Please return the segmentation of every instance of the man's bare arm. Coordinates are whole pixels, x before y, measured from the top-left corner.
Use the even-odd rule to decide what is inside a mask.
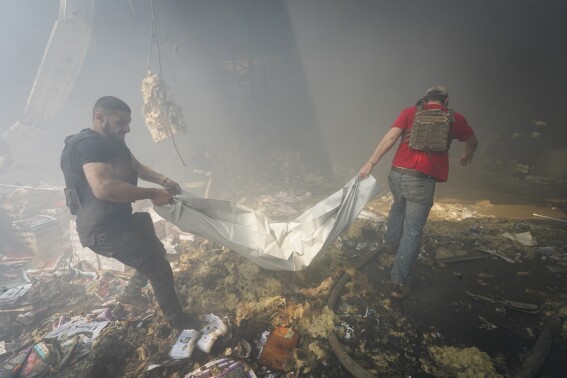
[[[141,188],[119,179],[114,176],[112,172],[112,168],[110,164],[102,163],[86,163],[83,168],[86,178],[96,198],[113,202],[131,202],[144,199],[151,199],[156,204],[165,204],[170,202],[172,197],[170,193],[162,189],[156,188]]]
[[[142,180],[155,183],[160,185],[172,192],[174,194],[181,194],[181,189],[180,185],[176,182],[161,174],[155,171],[149,167],[141,163],[132,155],[131,157],[132,161],[132,168],[138,173],[138,177]]]
[[[475,135],[474,134],[464,142],[465,144],[465,152],[461,155],[460,160],[460,164],[464,166],[465,166],[471,163],[473,155],[476,150],[478,146],[478,141]]]
[[[374,167],[381,159],[394,145],[402,133],[403,129],[397,127],[393,127],[389,129],[389,130],[380,141],[376,147],[374,151],[368,160],[360,169],[359,173],[359,177],[364,178],[368,177]]]
[[[132,168],[138,173],[138,177],[142,180],[158,184],[163,186],[165,181],[167,177],[155,171],[149,167],[141,163],[132,155]]]

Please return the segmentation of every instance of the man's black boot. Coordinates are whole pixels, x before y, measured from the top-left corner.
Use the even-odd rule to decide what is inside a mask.
[[[141,288],[128,285],[122,292],[118,295],[117,300],[121,303],[129,304],[139,309],[143,310],[147,309],[150,305],[150,301],[144,296],[143,296]]]

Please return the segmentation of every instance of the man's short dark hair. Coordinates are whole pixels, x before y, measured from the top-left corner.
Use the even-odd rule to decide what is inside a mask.
[[[93,119],[94,121],[96,112],[102,112],[106,114],[112,113],[116,111],[122,111],[126,112],[131,113],[130,107],[122,100],[116,97],[110,96],[105,96],[98,99],[95,104],[93,108]]]

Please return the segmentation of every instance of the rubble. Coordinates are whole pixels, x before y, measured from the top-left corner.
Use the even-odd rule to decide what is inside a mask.
[[[418,291],[402,303],[388,299],[389,270],[394,254],[379,253],[385,231],[385,221],[391,198],[387,195],[372,201],[352,224],[312,265],[300,273],[278,273],[265,270],[223,247],[199,236],[178,234],[172,227],[156,222],[174,253],[167,253],[175,275],[176,288],[186,311],[203,318],[212,313],[229,326],[200,348],[195,347],[188,357],[173,362],[169,353],[182,333],[170,328],[154,303],[145,311],[119,303],[115,297],[133,272],[106,269],[72,253],[70,233],[63,234],[61,246],[66,252],[55,267],[46,268],[29,262],[3,266],[19,266],[30,282],[13,281],[14,286],[0,295],[0,342],[4,342],[6,352],[0,358],[2,368],[26,364],[34,345],[57,351],[50,335],[77,317],[85,322],[107,323],[88,347],[79,348],[81,343],[69,335],[69,345],[60,344],[61,357],[50,362],[51,374],[61,377],[90,376],[118,376],[125,377],[156,376],[199,377],[198,372],[214,371],[221,377],[218,365],[239,367],[250,377],[288,377],[292,374],[334,377],[349,376],[329,345],[329,335],[334,334],[348,355],[372,375],[507,376],[519,366],[526,350],[534,343],[548,312],[556,312],[564,319],[567,294],[558,283],[565,271],[567,232],[560,222],[528,219],[516,220],[480,215],[476,208],[490,209],[488,202],[470,204],[440,203],[432,212],[432,218],[426,225],[418,267]],[[282,218],[297,214],[324,197],[329,187],[283,189],[278,185],[265,184],[258,195],[240,196],[239,202]],[[287,352],[285,364],[264,366],[260,362],[262,332],[277,329],[293,330],[298,342]],[[466,331],[472,334],[498,335],[503,339],[517,337],[508,349],[495,354],[490,345],[474,345],[455,335]],[[339,295],[334,311],[326,304],[333,288],[344,273],[351,278]],[[507,234],[514,236],[529,232],[536,245],[527,245],[501,236]],[[353,268],[359,258],[377,252],[377,257],[355,272]],[[463,291],[459,297],[435,294],[440,287]],[[67,347],[84,352],[77,358],[65,359]],[[567,333],[564,320],[557,341],[564,345]],[[480,249],[491,250],[516,261],[511,263]],[[70,219],[62,219],[54,212],[57,224],[68,225]],[[433,278],[444,277],[443,286],[436,287]],[[146,287],[143,294],[152,299],[151,287]],[[519,304],[525,311],[509,311]],[[547,275],[542,282],[537,282],[543,271]],[[433,306],[441,304],[442,312]]]
[[[429,352],[432,356],[434,361],[433,365],[425,365],[425,371],[436,376],[471,377],[497,377],[502,376],[496,372],[492,364],[489,356],[474,347],[470,348],[440,347],[433,346],[429,348]]]
[[[299,343],[300,337],[299,333],[291,328],[281,327],[277,327],[270,332],[259,356],[259,363],[272,369],[287,372],[293,370],[295,366],[295,363],[293,359],[293,352]]]

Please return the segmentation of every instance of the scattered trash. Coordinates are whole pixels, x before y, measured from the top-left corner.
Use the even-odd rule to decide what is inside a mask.
[[[362,317],[366,319],[367,317],[375,314],[376,312],[376,310],[372,308],[366,307],[366,309],[365,313]]]
[[[21,324],[28,325],[32,324],[37,314],[43,312],[48,309],[48,307],[45,307],[41,308],[29,311],[23,314],[18,315],[16,319],[17,322]]]
[[[528,224],[523,222],[518,222],[514,227],[515,232],[518,233],[523,233],[532,230],[532,226]]]
[[[345,331],[344,340],[347,341],[348,341],[354,338],[355,337],[354,333],[354,329],[347,324],[345,323],[342,324],[345,326]]]
[[[96,320],[101,321],[109,321],[116,320],[117,318],[113,313],[111,309],[110,308],[106,308],[102,309],[93,310],[90,314],[94,315]]]
[[[75,220],[69,220],[69,237],[73,256],[73,260],[77,266],[82,262],[87,262],[96,270],[109,270],[121,272],[126,271],[126,267],[124,264],[113,258],[107,257],[97,254],[87,247],[83,247],[80,241],[76,228],[76,224]]]
[[[292,328],[278,327],[271,331],[259,357],[259,363],[272,369],[286,372],[292,370],[295,365],[292,354],[293,349],[299,344],[299,333]]]
[[[366,250],[376,250],[378,247],[377,243],[373,242],[358,242],[355,248],[357,251]]]
[[[539,306],[533,304],[514,301],[506,300],[499,300],[483,296],[467,291],[467,295],[476,300],[480,300],[495,304],[504,306],[504,307],[512,310],[517,311],[533,314],[538,314],[540,311]]]
[[[31,351],[18,375],[20,377],[38,377],[47,374],[49,367],[57,365],[60,361],[61,352],[58,343],[49,341],[36,344],[32,347]]]
[[[227,359],[217,360],[221,335],[215,333],[196,335],[189,359],[172,360],[167,356],[177,335],[171,333],[154,302],[150,310],[140,314],[127,305],[118,304],[111,296],[132,272],[104,272],[100,260],[77,259],[77,255],[62,261],[56,270],[33,264],[29,261],[1,258],[0,265],[23,266],[28,282],[0,292],[0,341],[0,377],[11,369],[4,360],[9,359],[15,368],[27,366],[41,372],[41,362],[48,361],[50,375],[79,376],[82,368],[93,376],[143,376],[146,370],[167,367],[160,375],[181,376],[207,361],[214,360],[191,373],[208,373],[208,377],[224,377],[214,364]],[[177,288],[191,310],[201,314],[212,312],[230,314],[231,318],[221,320],[235,338],[223,341],[220,355],[231,359],[228,365],[244,360],[264,377],[342,374],[335,358],[330,358],[325,336],[314,336],[302,322],[313,309],[317,310],[319,299],[327,297],[333,285],[321,280],[328,275],[328,282],[334,283],[338,278],[329,271],[351,265],[366,252],[382,245],[385,223],[377,199],[367,204],[356,220],[365,228],[356,239],[344,233],[331,245],[320,266],[312,266],[301,282],[295,272],[291,293],[280,289],[280,281],[261,269],[218,245],[195,234],[175,233],[163,239],[176,279]],[[434,268],[450,278],[455,266],[447,268],[443,264],[498,256],[511,262],[521,260],[523,264],[505,265],[511,271],[502,277],[487,268],[477,275],[487,282],[479,282],[469,269],[475,262],[459,265],[458,270],[464,274],[454,274],[463,286],[480,283],[493,298],[474,298],[494,304],[481,306],[470,300],[456,300],[452,305],[457,314],[465,308],[476,311],[479,319],[468,326],[468,332],[482,334],[480,330],[507,329],[522,335],[528,344],[532,342],[541,324],[536,316],[515,324],[510,305],[520,303],[502,300],[507,295],[501,278],[512,277],[526,286],[508,293],[525,292],[530,298],[565,299],[562,288],[555,284],[546,285],[561,274],[548,274],[550,278],[538,286],[533,283],[541,272],[528,265],[529,259],[538,258],[551,271],[561,272],[566,269],[567,255],[564,229],[549,222],[520,222],[510,219],[482,217],[467,219],[473,211],[462,205],[441,203],[425,230],[420,262],[434,256],[439,265]],[[349,304],[339,308],[333,327],[342,320],[348,321],[345,332],[340,334],[340,342],[348,341],[348,351],[355,360],[363,360],[372,373],[380,376],[397,370],[402,374],[426,374],[431,357],[424,354],[427,350],[413,345],[446,345],[455,340],[428,328],[424,331],[404,318],[406,307],[395,306],[380,289],[379,279],[387,279],[386,264],[379,263],[380,271],[372,270],[359,275],[340,301]],[[293,325],[302,342],[285,355],[290,373],[284,374],[271,367],[258,367],[258,356],[268,356],[262,347],[257,348],[244,338],[261,332],[256,327],[268,324]],[[324,197],[324,191],[314,187],[314,195],[294,188],[283,191],[277,186],[274,195],[265,196],[258,207],[258,197],[250,196],[248,204],[252,209],[264,208],[284,217],[294,215],[311,206],[310,197]],[[69,332],[56,339],[43,337],[45,333],[66,327],[71,317],[81,312],[85,323],[109,322],[98,343],[82,348],[85,335]],[[518,241],[518,234],[527,233],[541,246],[529,246]],[[277,297],[276,305],[253,307],[268,297]],[[509,374],[510,362],[498,362],[498,373]],[[527,303],[517,311],[537,313],[537,306]],[[91,347],[92,353],[88,360],[77,363],[77,353],[89,353]],[[501,266],[506,263],[479,261],[479,267]],[[30,318],[34,311],[47,305],[45,315]],[[158,356],[168,359],[156,364],[148,362]],[[104,343],[106,352],[101,354],[96,347]],[[118,357],[115,363],[107,359],[109,353]],[[38,351],[45,352],[47,359],[38,358]],[[69,371],[58,373],[57,369],[69,366]],[[69,223],[63,218],[57,220],[61,226]],[[517,353],[515,344],[506,352]],[[270,332],[266,331],[263,343],[267,342]],[[510,240],[501,236],[506,233],[514,237]],[[193,352],[195,347],[208,355]],[[60,228],[67,234],[67,226]]]
[[[147,368],[146,371],[151,371],[155,369],[165,367],[178,365],[182,363],[184,359],[179,359],[175,360],[168,360],[158,363],[149,363]]]
[[[82,342],[90,344],[96,339],[101,331],[106,327],[109,322],[105,321],[97,322],[95,321],[91,322],[87,321],[82,317],[78,316],[72,318],[69,322],[65,323],[45,336],[45,339],[55,339],[62,340],[70,338],[72,336],[80,334],[83,335]]]
[[[378,223],[383,223],[387,220],[383,217],[366,210],[362,210],[358,216],[357,219],[367,220],[377,224]]]
[[[540,218],[552,220],[560,222],[567,223],[567,220],[551,217],[538,214],[535,213],[531,214],[535,217]]]
[[[12,288],[21,286],[26,284],[30,282],[23,265],[15,265],[17,266],[0,264],[0,292],[2,293]]]
[[[95,293],[98,298],[102,300],[105,300],[118,294],[123,291],[127,283],[123,278],[117,277],[113,274],[107,271],[101,276],[99,288]]]
[[[498,252],[483,248],[479,247],[476,247],[478,250],[502,258],[502,259],[511,263],[515,263],[519,258],[519,256],[517,253],[515,257],[510,257]]]
[[[37,255],[48,255],[56,253],[56,248],[61,238],[61,235],[57,219],[48,215],[36,215],[36,216],[26,219],[15,221],[13,223],[14,228],[16,229],[19,237],[27,248]]]
[[[478,317],[481,321],[482,323],[480,327],[479,328],[487,330],[490,330],[498,328],[497,326],[493,324],[488,321],[483,317],[479,315]]]
[[[248,359],[250,356],[252,351],[252,347],[249,342],[243,339],[238,342],[238,343],[232,350],[230,349],[227,350],[228,353],[225,353],[225,355],[230,355],[239,358],[244,359]]]
[[[485,231],[482,225],[475,223],[469,227],[469,231],[475,234],[480,235],[484,234]]]
[[[256,378],[254,371],[242,361],[237,361],[227,358],[222,358],[210,362],[191,372],[184,376],[187,378]]]
[[[522,245],[529,246],[534,246],[537,244],[533,239],[531,234],[528,230],[527,232],[518,233],[514,235],[511,234],[507,232],[503,233],[501,236],[507,239],[521,243]]]
[[[476,217],[477,213],[473,210],[469,209],[461,204],[455,203],[447,203],[435,202],[431,208],[431,212],[434,217],[441,217],[446,220],[462,220],[471,218]]]
[[[259,339],[257,343],[256,344],[257,348],[259,351],[258,355],[260,355],[262,352],[265,345],[270,334],[270,331],[263,331],[261,334]]]
[[[0,365],[0,376],[10,378],[18,376],[22,368],[31,352],[32,348],[28,347],[21,351],[17,354],[1,364]]]
[[[9,306],[13,305],[23,296],[28,292],[32,285],[33,284],[25,284],[19,286],[13,287],[4,292],[0,296],[0,307]]]
[[[444,263],[448,263],[466,261],[481,259],[489,257],[487,255],[478,253],[461,250],[453,251],[455,250],[449,250],[447,247],[441,246],[436,249],[435,255],[435,259],[439,262]]]

